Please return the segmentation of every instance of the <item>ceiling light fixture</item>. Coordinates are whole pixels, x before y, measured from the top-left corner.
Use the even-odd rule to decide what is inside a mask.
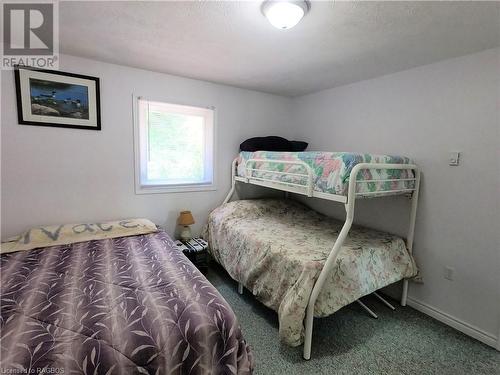
[[[310,9],[310,2],[307,0],[267,0],[262,5],[262,12],[272,25],[280,29],[289,29],[298,24],[298,23]]]

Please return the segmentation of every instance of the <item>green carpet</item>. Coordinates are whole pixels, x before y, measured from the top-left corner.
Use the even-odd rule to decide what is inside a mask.
[[[295,348],[287,347],[279,342],[277,314],[256,301],[247,289],[242,296],[237,294],[237,284],[227,275],[223,269],[212,263],[207,277],[220,292],[232,307],[240,322],[245,338],[252,348],[256,362],[256,374],[428,374],[500,374],[500,353],[489,347],[409,307],[404,308],[398,305],[396,311],[391,311],[374,298],[368,297],[362,300],[379,315],[379,319],[370,318],[357,304],[347,306],[328,318],[315,319],[311,361],[302,360],[302,346]]]

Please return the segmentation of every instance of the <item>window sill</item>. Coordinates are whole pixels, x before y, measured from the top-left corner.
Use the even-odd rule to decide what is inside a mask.
[[[198,192],[209,191],[213,191],[217,190],[216,185],[214,184],[208,184],[206,185],[183,185],[163,186],[159,185],[153,186],[146,186],[140,185],[135,187],[135,194],[139,195],[144,194],[158,194],[175,193]]]

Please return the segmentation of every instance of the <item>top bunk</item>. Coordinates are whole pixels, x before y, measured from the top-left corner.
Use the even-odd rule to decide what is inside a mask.
[[[257,152],[240,152],[239,156],[234,160],[232,168],[233,180],[252,184],[313,197],[347,203],[348,197],[359,198],[377,197],[403,194],[410,195],[418,189],[419,172],[418,168],[409,158],[401,156],[367,154],[347,152],[324,152],[320,151],[298,152],[255,151]]]

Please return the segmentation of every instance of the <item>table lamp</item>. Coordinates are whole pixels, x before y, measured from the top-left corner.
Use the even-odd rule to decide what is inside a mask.
[[[183,226],[183,228],[180,234],[180,236],[181,240],[186,241],[190,240],[192,237],[190,227],[190,225],[194,224],[195,222],[193,217],[191,211],[181,211],[179,216],[178,223],[179,225]]]

